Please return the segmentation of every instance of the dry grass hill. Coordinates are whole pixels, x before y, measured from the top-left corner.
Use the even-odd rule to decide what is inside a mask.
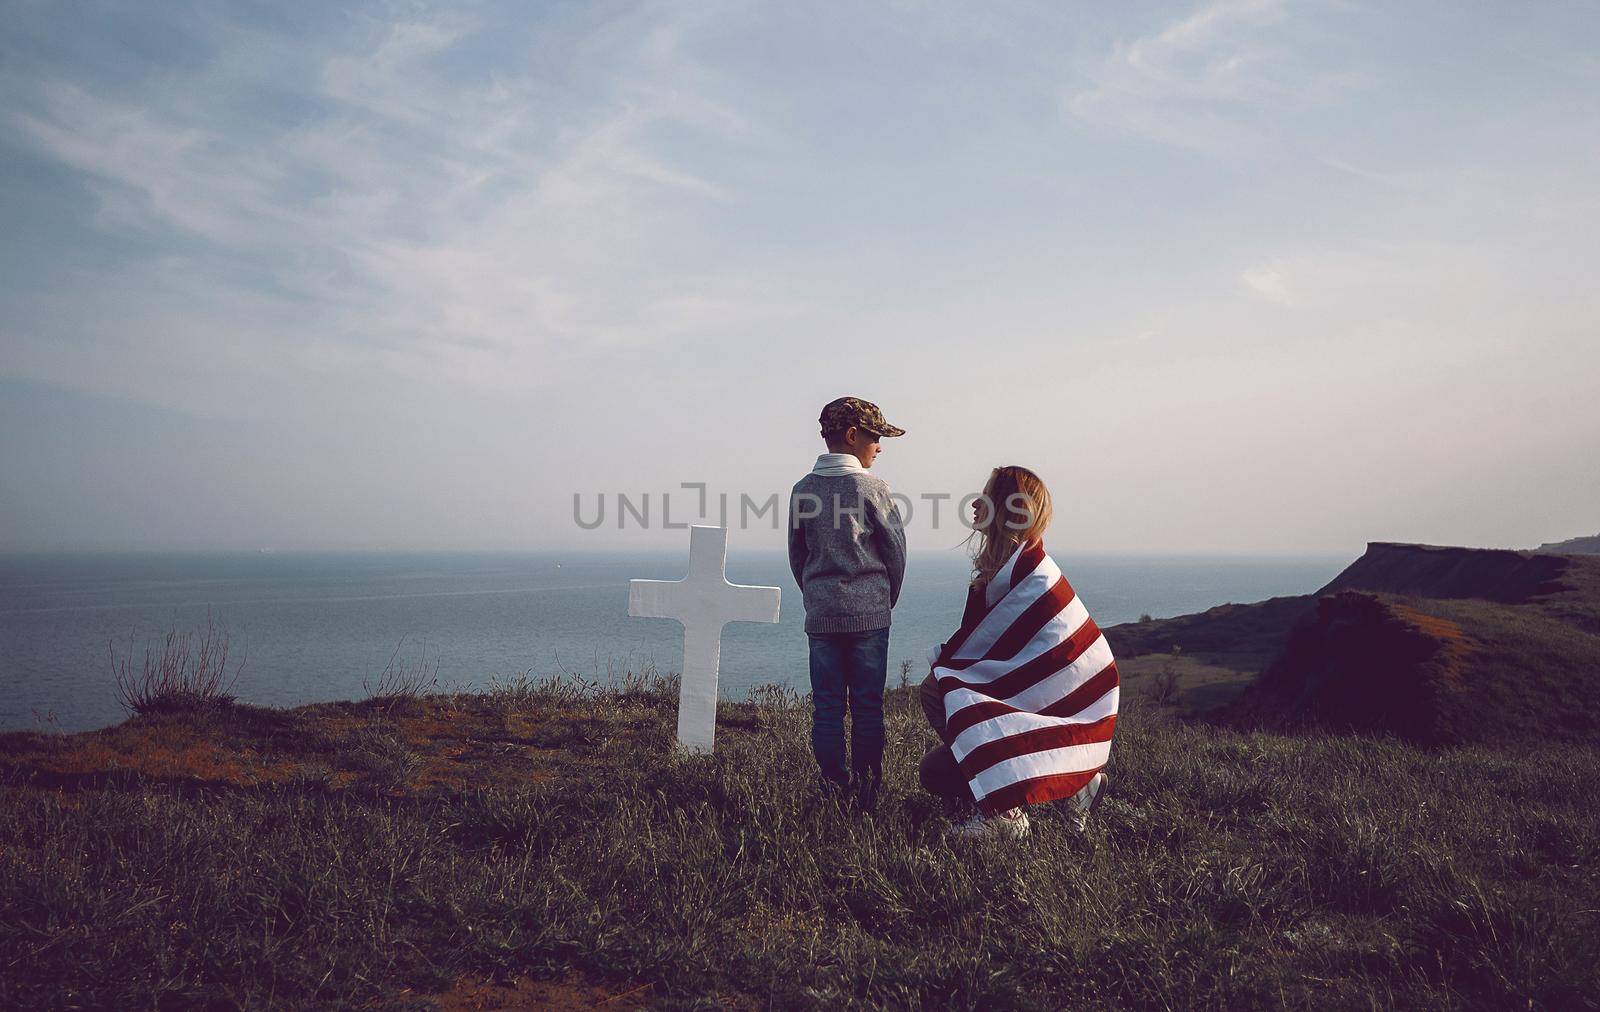
[[[1390,733],[1428,746],[1468,742],[1510,744],[1541,740],[1594,741],[1600,734],[1600,557],[1373,542],[1365,554],[1316,594],[1215,608],[1197,615],[1114,627],[1106,634],[1136,677],[1176,668],[1181,677],[1210,682],[1214,716],[1247,726],[1287,729],[1312,726]]]

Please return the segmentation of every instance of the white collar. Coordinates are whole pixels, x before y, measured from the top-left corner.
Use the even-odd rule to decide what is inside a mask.
[[[835,476],[856,473],[865,473],[866,470],[854,454],[846,453],[826,453],[819,455],[813,469],[812,473],[825,476]]]

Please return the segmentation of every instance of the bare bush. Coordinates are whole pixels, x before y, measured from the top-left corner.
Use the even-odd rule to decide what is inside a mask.
[[[414,659],[400,657],[405,640],[402,636],[385,668],[375,679],[363,678],[363,688],[369,699],[383,702],[418,698],[430,691],[438,688],[438,674],[439,662],[437,658],[429,665],[426,655],[426,641],[424,640],[418,657]]]
[[[235,698],[230,691],[245,663],[242,657],[229,673],[231,638],[226,628],[218,629],[209,611],[204,629],[194,632],[171,629],[164,634],[159,650],[150,645],[146,646],[141,666],[136,672],[133,665],[134,648],[131,636],[127,653],[119,656],[114,643],[107,643],[119,703],[130,713],[176,712],[210,708],[233,702]]]
[[[1168,705],[1176,702],[1178,683],[1178,675],[1169,665],[1153,676],[1146,691],[1147,698],[1152,702],[1161,705]]]

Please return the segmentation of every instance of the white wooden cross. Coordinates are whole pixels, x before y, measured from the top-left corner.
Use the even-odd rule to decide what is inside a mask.
[[[690,559],[687,576],[681,581],[630,580],[629,616],[676,619],[685,628],[678,725],[678,743],[690,751],[709,752],[713,749],[722,627],[729,621],[778,622],[781,588],[730,584],[725,578],[727,528],[694,525],[691,529]]]

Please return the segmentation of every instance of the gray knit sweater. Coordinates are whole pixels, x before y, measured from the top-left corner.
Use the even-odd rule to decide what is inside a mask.
[[[898,599],[905,570],[905,542],[902,521],[885,482],[863,471],[839,475],[808,474],[793,487],[789,507],[788,553],[792,572],[802,592],[806,613],[805,632],[818,634],[873,631],[891,626],[891,609]]]

